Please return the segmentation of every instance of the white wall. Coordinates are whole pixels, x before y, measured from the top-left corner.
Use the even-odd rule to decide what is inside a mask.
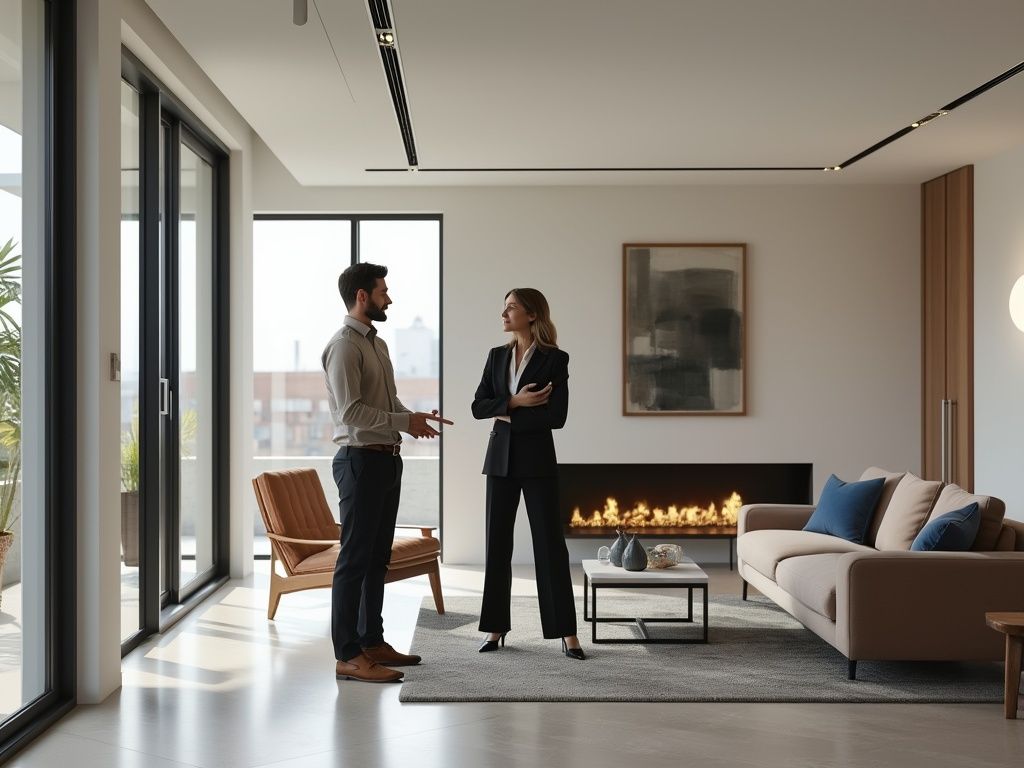
[[[975,485],[978,492],[996,495],[1006,501],[1008,517],[1024,520],[1024,368],[1024,334],[1013,325],[1008,310],[1009,292],[1016,281],[1024,272],[1024,146],[975,164],[975,337]]]
[[[816,494],[832,471],[849,480],[869,465],[920,470],[920,309],[919,188],[915,186],[791,186],[423,188],[302,188],[267,149],[256,141],[252,208],[259,212],[441,212],[444,216],[443,306],[445,415],[457,422],[444,436],[444,542],[446,563],[479,563],[483,560],[484,480],[480,471],[489,424],[474,421],[468,409],[489,347],[504,342],[498,317],[505,292],[513,286],[535,286],[548,294],[562,345],[571,354],[571,403],[568,424],[556,439],[560,459],[569,462],[813,462]],[[621,247],[624,242],[747,242],[748,415],[744,417],[623,418],[621,414]],[[530,562],[529,538],[521,525],[517,531],[517,560]],[[708,558],[726,559],[724,545],[708,545]],[[573,555],[591,552],[597,543],[572,543]]]

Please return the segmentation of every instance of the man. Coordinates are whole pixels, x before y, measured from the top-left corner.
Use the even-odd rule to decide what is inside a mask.
[[[453,424],[434,413],[413,413],[398,400],[393,370],[386,344],[378,338],[372,322],[384,322],[390,301],[386,281],[387,267],[362,262],[345,270],[339,278],[339,291],[347,309],[344,324],[327,345],[322,356],[330,407],[335,426],[333,441],[340,446],[332,465],[340,496],[341,546],[335,569],[332,592],[332,637],[335,649],[336,677],[371,682],[392,682],[400,680],[404,673],[389,667],[418,664],[420,656],[400,653],[384,641],[382,615],[384,588],[398,511],[402,471],[400,432],[431,439],[440,434],[429,422]]]

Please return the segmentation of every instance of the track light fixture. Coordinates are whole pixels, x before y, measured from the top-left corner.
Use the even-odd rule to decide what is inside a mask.
[[[948,114],[948,111],[944,110],[939,110],[928,115],[912,123],[910,127],[913,128],[917,128],[922,126],[941,116]]]
[[[395,48],[395,35],[393,29],[376,29],[376,35],[379,46],[389,48]]]
[[[293,0],[293,21],[294,25],[299,26],[305,25],[308,19],[308,0]]]

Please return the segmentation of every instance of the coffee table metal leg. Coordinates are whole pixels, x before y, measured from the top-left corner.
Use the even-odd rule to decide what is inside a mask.
[[[708,620],[709,616],[708,605],[708,585],[703,585],[702,589],[703,591],[703,639],[704,643],[708,643]]]
[[[687,588],[688,596],[688,612],[687,619],[692,622],[693,616],[693,587],[691,586]]]
[[[584,573],[584,585],[583,589],[584,609],[584,621],[589,621],[588,612],[588,594],[589,578],[585,571]]]
[[[597,589],[595,585],[591,584],[591,597],[592,619],[592,642],[596,644],[597,642],[597,628],[598,622],[597,615]]]

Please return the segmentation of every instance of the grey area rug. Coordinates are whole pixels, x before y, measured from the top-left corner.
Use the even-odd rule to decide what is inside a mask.
[[[429,599],[422,605],[411,649],[425,658],[421,665],[407,669],[399,700],[406,702],[539,701],[649,702],[879,702],[1001,703],[1003,692],[1002,665],[994,663],[918,662],[859,662],[856,681],[848,681],[846,658],[765,598],[711,597],[709,645],[594,645],[578,600],[579,636],[589,659],[580,662],[561,655],[559,641],[542,639],[536,599],[521,597],[512,600],[512,626],[503,649],[485,654],[476,652],[483,635],[477,631],[480,598],[446,598],[446,615],[437,615]],[[667,611],[685,612],[685,597],[620,592],[600,597],[601,616],[665,616]],[[699,635],[701,605],[695,594],[695,625],[648,625],[653,636]],[[634,624],[600,624],[598,637],[639,637]]]

